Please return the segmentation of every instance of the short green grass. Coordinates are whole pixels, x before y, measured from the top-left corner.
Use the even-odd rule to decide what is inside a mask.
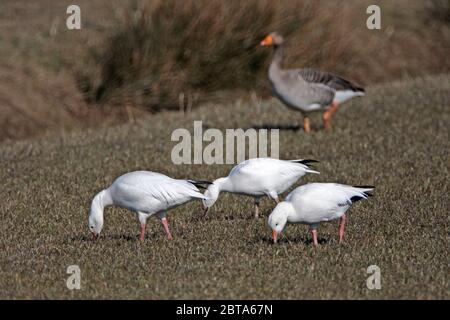
[[[353,184],[373,184],[377,186],[375,197],[355,205],[350,211],[346,242],[342,245],[337,244],[337,223],[322,224],[319,230],[320,247],[314,249],[306,226],[288,226],[282,242],[273,246],[265,218],[254,220],[250,198],[228,194],[221,196],[206,219],[201,218],[201,206],[198,201],[175,209],[168,216],[174,237],[174,241],[168,241],[158,220],[151,218],[145,243],[138,242],[138,223],[135,214],[121,209],[107,209],[105,226],[99,242],[91,242],[87,226],[87,215],[91,198],[120,174],[137,169],[158,171],[178,178],[213,179],[228,174],[230,165],[172,165],[169,152],[176,143],[170,141],[171,132],[180,126],[192,130],[194,120],[202,119],[207,127],[228,128],[292,124],[301,120],[300,115],[281,106],[275,101],[264,102],[260,105],[241,103],[223,106],[204,106],[185,116],[178,113],[164,113],[116,128],[93,130],[37,140],[4,144],[0,148],[0,218],[0,298],[139,298],[148,299],[195,298],[293,299],[316,298],[380,298],[449,299],[449,140],[450,76],[439,76],[369,88],[367,96],[342,107],[335,116],[333,133],[327,134],[320,130],[320,115],[313,117],[314,132],[308,136],[301,131],[280,131],[280,158],[311,158],[320,160],[320,176],[310,175],[298,182],[329,181]],[[74,263],[81,268],[81,290],[66,289],[66,268]],[[382,290],[370,290],[366,288],[367,267],[374,264],[381,268]],[[272,201],[264,200],[262,210],[266,217],[273,207]]]

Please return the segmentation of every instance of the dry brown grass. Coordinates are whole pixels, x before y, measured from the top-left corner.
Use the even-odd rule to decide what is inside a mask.
[[[0,141],[21,139],[44,134],[60,135],[70,130],[90,127],[96,125],[118,123],[118,118],[112,113],[105,113],[97,108],[89,108],[74,78],[75,69],[83,67],[82,57],[89,45],[93,45],[103,27],[109,26],[102,19],[109,17],[108,10],[104,11],[91,1],[80,0],[77,3],[92,10],[83,10],[83,17],[87,28],[81,32],[69,32],[65,26],[65,11],[70,1],[52,1],[40,0],[31,2],[22,0],[18,1],[4,0],[0,12],[0,19],[2,28],[0,52]],[[102,12],[102,17],[96,20],[95,15]]]
[[[427,5],[426,9],[428,12],[428,17],[433,21],[435,21],[439,23],[443,23],[449,25],[450,23],[450,0],[428,0],[426,4]]]
[[[268,96],[266,72],[271,52],[258,46],[260,38],[269,31],[278,30],[285,34],[289,41],[288,67],[309,66],[336,72],[366,85],[397,79],[449,71],[450,63],[446,56],[449,49],[450,30],[446,16],[447,1],[332,1],[290,0],[275,2],[266,0],[234,1],[96,1],[81,0],[77,2],[82,8],[82,31],[68,31],[65,27],[65,10],[71,1],[20,1],[4,0],[0,14],[3,30],[1,37],[0,67],[3,74],[0,80],[0,100],[5,111],[0,117],[0,140],[22,138],[47,133],[62,132],[75,128],[114,124],[139,118],[144,111],[178,107],[180,93],[192,100],[196,106],[209,101],[230,102],[254,90],[257,95]],[[382,31],[368,31],[365,26],[367,5],[374,2],[382,6]]]
[[[393,5],[381,0],[383,28],[380,32],[366,29],[366,9],[368,2],[358,2],[293,0],[278,2],[259,0],[239,2],[189,0],[185,1],[138,1],[136,7],[126,11],[96,56],[94,64],[101,69],[100,79],[85,74],[83,87],[88,88],[87,93],[94,101],[108,101],[120,105],[129,104],[146,109],[178,108],[180,93],[190,93],[197,97],[198,103],[215,100],[215,93],[227,90],[256,90],[261,93],[267,93],[266,71],[271,52],[258,46],[263,35],[274,30],[281,32],[289,41],[289,66],[308,66],[332,71],[366,84],[371,84],[408,76],[414,76],[449,70],[450,64],[446,58],[449,41],[442,48],[436,43],[450,34],[448,26],[441,17],[435,16],[442,5],[434,2],[421,6],[410,2]],[[84,83],[93,79],[101,84],[96,86]]]
[[[187,115],[165,112],[132,125],[68,134],[65,139],[53,138],[3,144],[0,148],[0,178],[3,187],[0,193],[0,298],[117,298],[162,299],[179,298],[264,299],[347,298],[362,299],[449,299],[449,173],[450,76],[441,76],[368,88],[367,96],[341,108],[336,114],[332,135],[320,130],[319,114],[313,118],[314,131],[309,136],[300,131],[280,131],[280,156],[285,159],[304,158],[318,159],[321,174],[305,176],[299,183],[332,181],[351,184],[373,184],[377,187],[375,197],[357,204],[350,210],[346,242],[342,245],[337,244],[337,223],[322,224],[319,229],[320,248],[314,250],[306,226],[288,226],[280,244],[272,245],[265,218],[254,220],[251,200],[243,196],[223,194],[211,210],[208,219],[201,219],[201,203],[195,202],[173,210],[167,214],[175,239],[168,241],[159,222],[153,218],[148,221],[147,240],[141,245],[138,240],[139,228],[136,215],[124,209],[112,208],[105,212],[105,227],[98,242],[90,241],[87,218],[90,202],[95,193],[109,185],[117,175],[136,169],[154,170],[179,178],[212,179],[228,174],[230,165],[173,165],[169,156],[175,143],[170,141],[172,130],[179,128],[192,129],[194,120],[202,119],[207,126],[220,129],[296,123],[295,113],[270,100],[256,105],[245,103],[200,107]],[[66,267],[73,264],[81,268],[81,291],[71,291],[66,288]],[[367,266],[378,264],[382,273],[382,290],[367,290]],[[262,201],[262,212],[266,217],[273,208],[272,201]]]

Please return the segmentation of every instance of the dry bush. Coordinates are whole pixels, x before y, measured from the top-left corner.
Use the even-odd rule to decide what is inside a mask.
[[[118,19],[117,26],[92,55],[88,63],[92,66],[78,75],[80,86],[89,101],[96,103],[143,108],[150,110],[178,108],[180,97],[191,97],[199,103],[225,97],[231,101],[234,97],[231,93],[254,90],[262,94],[268,93],[266,75],[268,62],[271,56],[271,51],[258,46],[261,39],[266,33],[276,30],[287,36],[289,48],[287,67],[313,67],[339,73],[364,85],[396,79],[446,71],[450,70],[450,63],[446,57],[449,41],[443,41],[443,46],[436,46],[436,41],[449,37],[449,29],[437,17],[432,28],[423,4],[407,2],[397,6],[383,5],[383,31],[370,31],[365,27],[366,13],[366,3],[332,1],[290,0],[279,2],[265,0],[233,1],[214,1],[196,0],[180,1],[170,0],[166,1],[134,1]],[[447,1],[431,2],[431,10],[441,13]]]
[[[425,1],[419,0],[365,0],[351,1],[323,0],[284,0],[280,2],[265,0],[232,1],[178,0],[157,1],[115,0],[77,0],[82,9],[82,28],[80,32],[66,30],[64,13],[69,1],[50,2],[46,0],[32,2],[6,1],[1,11],[4,30],[1,36],[0,57],[0,100],[2,111],[0,118],[0,140],[24,138],[44,133],[95,125],[107,125],[136,118],[146,111],[178,107],[181,97],[186,105],[212,101],[227,105],[237,98],[249,97],[248,91],[254,91],[253,96],[270,94],[266,73],[271,54],[270,49],[258,47],[260,40],[268,31],[279,30],[288,40],[288,59],[285,67],[313,67],[338,73],[364,85],[450,71],[450,26],[448,22],[448,0]],[[378,2],[382,8],[382,31],[370,31],[365,27],[367,5]]]
[[[430,18],[440,22],[446,23],[448,26],[450,23],[450,0],[430,0],[427,2],[427,6],[428,14]]]
[[[61,74],[55,77],[49,75],[44,70],[11,64],[12,65],[0,65],[0,101],[2,108],[0,115],[0,140],[7,139],[18,139],[50,131],[65,130],[80,126],[88,120],[87,109],[81,94],[76,95],[72,93],[78,89],[70,78]],[[48,84],[44,87],[42,83]]]
[[[318,1],[288,1],[281,4],[266,0],[234,1],[214,1],[190,0],[181,2],[177,1],[138,2],[135,8],[127,11],[121,19],[123,21],[107,40],[101,51],[92,56],[101,69],[99,81],[91,74],[85,74],[80,77],[81,86],[91,101],[112,103],[121,105],[126,104],[153,109],[178,107],[180,93],[192,94],[201,101],[208,100],[215,97],[214,92],[236,90],[260,89],[266,82],[266,64],[271,52],[258,46],[261,39],[266,33],[277,30],[289,37],[295,32],[304,35],[302,41],[293,48],[306,54],[302,59],[311,63],[327,61],[342,61],[346,43],[339,40],[345,31],[342,27],[341,21],[336,21],[333,8],[339,5]],[[321,46],[321,51],[308,50],[310,45]],[[97,87],[94,82],[100,82]],[[332,28],[334,32],[328,32]]]

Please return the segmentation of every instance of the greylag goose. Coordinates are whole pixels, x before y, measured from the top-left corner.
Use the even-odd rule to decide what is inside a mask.
[[[287,223],[299,223],[309,225],[313,236],[313,242],[316,247],[318,245],[317,234],[317,228],[320,223],[333,220],[340,219],[339,234],[339,244],[343,241],[346,219],[346,213],[353,203],[360,200],[367,199],[367,197],[372,196],[373,186],[351,186],[333,183],[311,183],[299,187],[294,190],[286,197],[285,201],[279,203],[270,215],[268,219],[268,224],[272,230],[274,243],[276,243],[278,235],[283,231]]]
[[[314,111],[324,111],[323,116],[323,121],[325,130],[331,130],[331,117],[337,110],[340,104],[347,101],[356,96],[363,96],[365,92],[363,88],[339,76],[329,73],[311,69],[283,69],[283,65],[285,49],[284,44],[284,38],[276,32],[268,34],[262,41],[261,46],[274,46],[274,55],[269,70],[269,79],[273,89],[274,95],[289,107],[302,112],[304,119],[303,127],[306,133],[310,132],[310,122],[308,114]]]

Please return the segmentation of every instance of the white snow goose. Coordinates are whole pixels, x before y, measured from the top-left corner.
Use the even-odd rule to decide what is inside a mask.
[[[331,183],[311,183],[299,187],[292,191],[286,198],[286,200],[278,204],[268,218],[268,224],[272,230],[274,243],[276,243],[278,235],[283,231],[287,223],[299,223],[309,225],[312,233],[314,246],[318,246],[317,233],[318,223],[340,219],[339,232],[339,243],[343,241],[346,219],[347,221],[346,212],[354,202],[364,199],[373,194],[369,193],[374,190],[374,186],[353,186]]]
[[[331,117],[337,110],[339,105],[349,100],[354,97],[365,95],[365,89],[339,76],[334,74],[311,69],[283,69],[283,65],[285,54],[284,40],[282,36],[276,32],[272,32],[262,40],[261,46],[274,46],[274,55],[268,73],[270,82],[275,96],[287,106],[302,113],[304,120],[303,126],[306,133],[310,132],[310,123],[308,114],[315,111],[324,111],[323,116],[324,129],[328,131],[331,129]]]
[[[93,198],[89,214],[88,225],[94,240],[99,236],[103,226],[103,218],[104,208],[110,206],[117,206],[128,209],[137,213],[141,228],[140,239],[143,242],[145,235],[146,221],[151,216],[156,214],[161,221],[168,238],[172,239],[166,216],[168,210],[195,199],[207,199],[199,191],[197,187],[212,183],[205,181],[183,180],[174,179],[162,174],[148,171],[134,171],[123,175],[119,177],[106,189],[101,191]]]
[[[313,160],[282,160],[271,158],[253,158],[245,161],[239,164],[232,169],[227,177],[223,177],[215,180],[207,189],[205,195],[207,199],[203,200],[205,216],[209,209],[216,201],[221,191],[246,195],[250,196],[255,198],[255,217],[258,218],[259,214],[259,205],[262,197],[267,196],[274,200],[277,204],[279,201],[278,195],[283,193],[287,190],[303,176],[307,173],[314,173],[319,174],[319,172],[311,169],[308,165],[319,161]]]

